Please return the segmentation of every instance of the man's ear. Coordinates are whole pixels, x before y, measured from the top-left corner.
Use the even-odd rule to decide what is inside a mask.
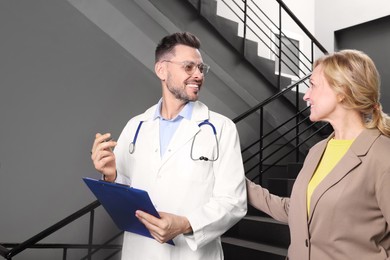
[[[160,80],[164,81],[166,77],[166,69],[164,64],[162,63],[164,62],[156,62],[155,65],[155,71],[156,75],[160,78]]]

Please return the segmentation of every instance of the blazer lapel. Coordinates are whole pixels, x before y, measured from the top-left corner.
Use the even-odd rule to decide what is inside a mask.
[[[317,186],[312,195],[309,214],[309,224],[313,214],[312,214],[321,198],[321,196],[342,179],[361,163],[360,157],[365,155],[375,140],[380,134],[378,130],[364,130],[356,139],[350,148],[346,153],[331,171],[318,186]],[[327,141],[322,148],[321,157],[326,147]],[[318,160],[314,167],[313,174],[320,160]],[[327,139],[328,140],[333,137],[333,133],[332,136]]]
[[[358,166],[361,162],[360,158],[356,156],[357,155],[350,151],[352,150],[348,150],[347,152],[339,162],[315,189],[312,195],[310,206],[309,217],[309,223],[311,220],[313,211],[314,211],[317,204],[323,194],[336,184],[353,169]]]
[[[325,150],[327,143],[328,139],[323,141],[316,146],[314,146],[310,152],[310,158],[307,158],[308,162],[304,167],[305,167],[299,175],[298,177],[302,178],[301,182],[302,184],[301,189],[306,189],[304,192],[299,192],[297,193],[300,197],[298,201],[300,202],[299,208],[303,209],[307,209],[306,210],[302,210],[302,215],[301,217],[307,221],[308,221],[307,207],[307,188],[310,181],[320,161]]]

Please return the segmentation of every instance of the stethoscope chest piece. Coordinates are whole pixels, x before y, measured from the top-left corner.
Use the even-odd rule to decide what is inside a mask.
[[[129,145],[129,153],[132,154],[133,154],[135,150],[135,146],[134,142],[131,142]]]
[[[133,140],[129,145],[129,153],[132,154],[133,154],[135,150],[135,146],[138,136],[140,129],[144,121],[140,121],[135,134]]]
[[[219,156],[219,144],[218,142],[216,129],[214,125],[207,120],[205,120],[198,125],[200,127],[202,127],[203,125],[207,125],[211,127],[215,139],[216,149],[216,156],[213,158],[209,158],[205,156],[201,156],[198,158],[197,158],[193,156],[193,152],[195,140],[199,132],[194,136],[192,141],[190,153],[190,158],[194,161],[206,161],[213,162],[218,160]]]

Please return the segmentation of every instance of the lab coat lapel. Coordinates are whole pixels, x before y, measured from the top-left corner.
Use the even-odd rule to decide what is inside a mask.
[[[141,149],[140,145],[146,146],[144,153],[148,153],[146,157],[151,168],[157,172],[160,166],[161,162],[160,150],[159,131],[159,120],[158,119],[154,120],[144,121],[141,129],[138,138],[136,149]]]
[[[203,121],[209,118],[209,111],[207,106],[200,102],[196,101],[193,108],[192,115],[190,120],[183,118],[178,128],[172,138],[162,159],[161,158],[160,168],[176,153],[177,153],[179,149],[186,145],[190,143],[195,135],[200,131],[198,124]],[[188,153],[188,158],[190,156]]]
[[[183,119],[171,140],[170,144],[168,145],[167,150],[162,158],[160,167],[166,162],[182,147],[188,143],[192,141],[192,139],[199,130],[199,126],[196,123],[196,122]]]
[[[140,146],[141,144],[146,147],[145,153],[148,155],[144,158],[147,158],[149,165],[156,173],[160,167],[161,161],[160,153],[159,128],[159,122],[158,118],[155,118],[155,112],[158,106],[157,104],[152,107],[148,109],[145,113],[140,116],[139,120],[143,122],[138,138],[136,149],[141,149]]]
[[[195,135],[200,131],[199,123],[209,118],[209,111],[207,106],[197,100],[194,104],[192,115],[190,120],[184,118],[181,122],[173,137],[172,138],[162,159],[160,167],[164,165],[174,154],[178,152],[180,148],[190,143]],[[190,154],[188,154],[189,159]]]

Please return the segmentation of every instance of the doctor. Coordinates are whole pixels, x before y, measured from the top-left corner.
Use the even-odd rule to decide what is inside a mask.
[[[162,97],[158,103],[150,108],[146,112],[131,119],[124,128],[117,142],[109,140],[111,134],[97,134],[93,144],[91,157],[95,167],[107,181],[124,183],[136,188],[147,190],[161,217],[159,219],[139,210],[135,214],[148,229],[155,240],[125,231],[123,244],[122,259],[184,259],[189,260],[193,259],[212,260],[223,259],[223,254],[220,236],[241,219],[246,213],[246,188],[238,134],[235,125],[230,119],[209,110],[207,106],[197,100],[204,80],[204,75],[209,71],[209,66],[204,64],[199,50],[200,43],[197,37],[189,32],[171,34],[163,38],[157,46],[155,54],[155,73],[161,79]],[[165,243],[168,239],[173,239],[175,246]],[[115,147],[114,153],[110,150]]]

